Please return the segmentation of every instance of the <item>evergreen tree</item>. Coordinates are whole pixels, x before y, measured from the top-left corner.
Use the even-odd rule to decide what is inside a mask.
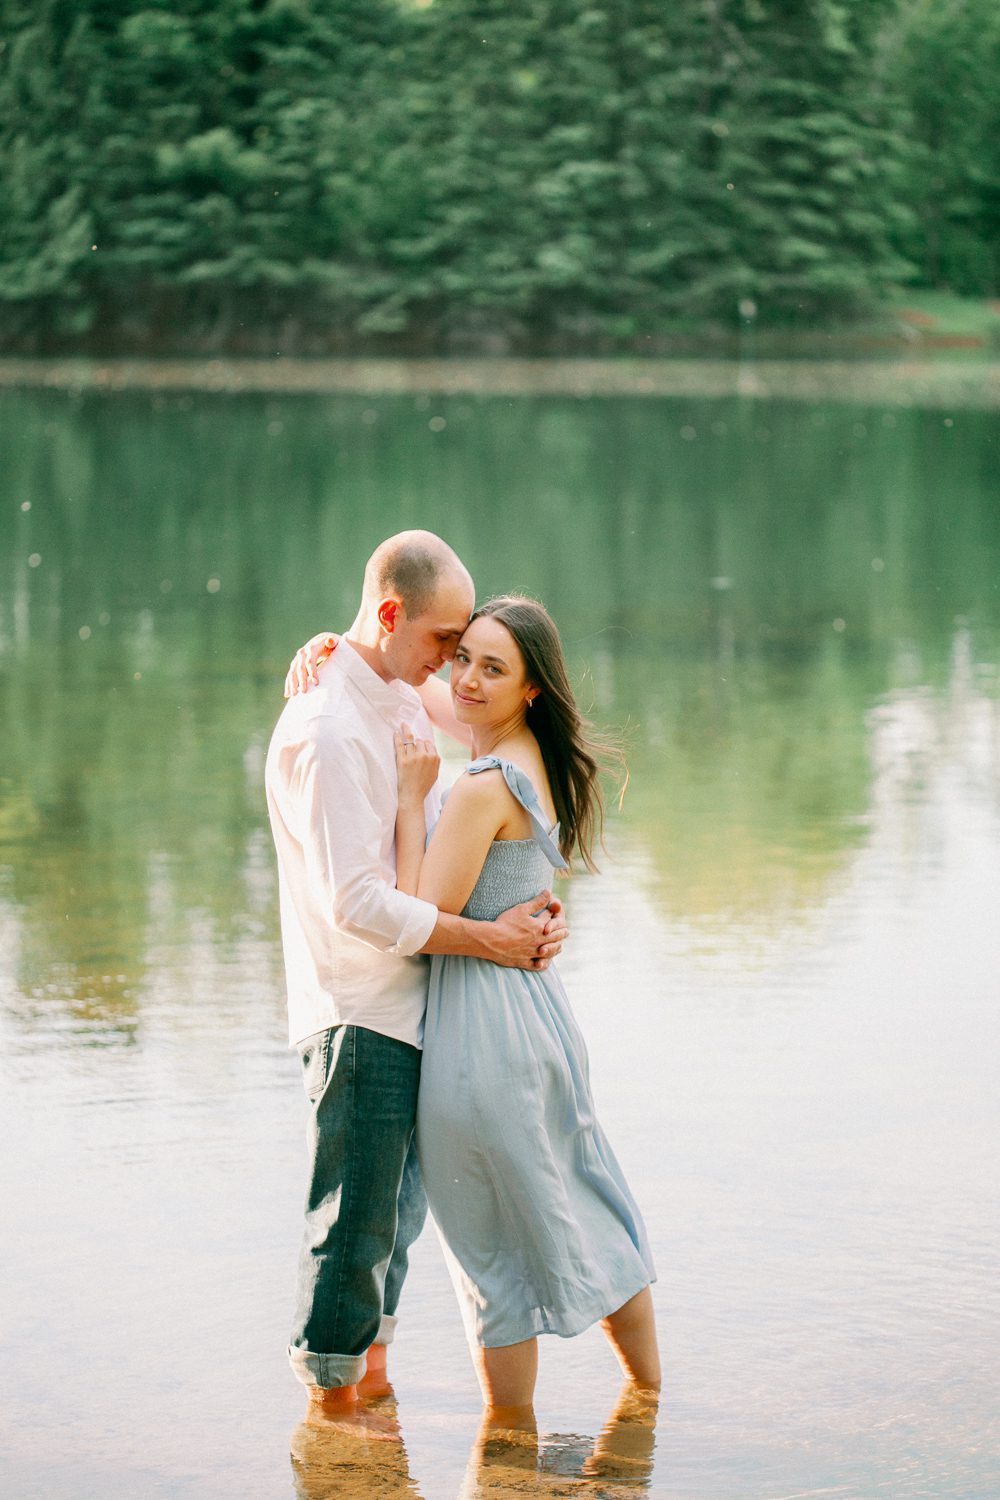
[[[870,61],[876,26],[886,7],[875,0],[706,0],[686,12],[677,28],[686,63],[681,72],[687,94],[685,159],[694,168],[688,194],[688,235],[694,250],[674,266],[676,301],[694,312],[737,316],[739,309],[769,319],[843,311],[862,304],[909,271],[893,248],[892,231],[906,215],[899,198],[898,167],[904,146],[892,116],[870,92]]]
[[[58,0],[5,0],[0,38],[0,301],[10,309],[14,332],[28,328],[41,307],[67,330],[87,326],[87,292],[95,229],[93,206],[88,194],[87,160],[77,125],[82,102],[74,90],[95,60],[88,53],[88,28],[73,19],[72,8]]]
[[[867,87],[874,31],[886,0],[769,0],[698,0],[673,10],[647,0],[601,0],[585,9],[564,0],[439,0],[429,13],[422,65],[428,106],[423,141],[430,181],[429,218],[410,242],[413,301],[429,295],[454,323],[516,326],[537,338],[574,331],[634,335],[682,317],[736,319],[741,302],[768,317],[822,314],[864,302],[909,270],[892,246],[901,213],[893,171],[903,145]]]
[[[433,0],[165,0],[0,0],[0,333],[37,346],[254,348],[453,347],[549,349],[635,345],[669,326],[837,315],[861,306],[919,265],[927,279],[969,290],[996,289],[1000,216],[1000,15],[993,0],[598,0]]]
[[[885,39],[886,70],[909,105],[912,129],[907,188],[916,221],[901,239],[906,251],[919,267],[923,282],[975,295],[1000,293],[1000,10],[994,0],[907,0]]]
[[[339,0],[333,9],[317,0],[222,0],[207,9],[193,0],[43,0],[39,10],[6,0],[8,46],[0,56],[0,161],[4,162],[0,240],[0,297],[56,337],[68,327],[92,328],[96,337],[168,340],[173,326],[215,342],[239,342],[239,323],[273,325],[288,317],[309,317],[316,300],[341,294],[346,279],[338,262],[367,249],[355,155],[359,107],[369,104],[375,67],[390,53],[402,18],[392,0]]]

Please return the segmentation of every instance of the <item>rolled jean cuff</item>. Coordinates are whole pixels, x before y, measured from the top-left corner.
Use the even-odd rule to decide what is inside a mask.
[[[393,1343],[397,1321],[397,1317],[393,1315],[382,1314],[379,1327],[374,1342],[384,1346]]]
[[[357,1384],[364,1374],[366,1367],[366,1355],[356,1356],[313,1352],[290,1346],[287,1351],[292,1370],[300,1382],[307,1386],[329,1389]]]

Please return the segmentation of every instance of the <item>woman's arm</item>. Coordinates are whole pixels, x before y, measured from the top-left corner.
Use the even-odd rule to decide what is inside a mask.
[[[461,724],[454,714],[450,690],[446,682],[439,677],[431,676],[418,690],[425,709],[433,725],[452,739],[465,746],[471,747],[471,732],[468,726]]]
[[[322,632],[312,638],[296,652],[286,675],[284,690],[284,696],[288,698],[306,690],[316,684],[318,667],[333,654],[340,638],[335,632]]]
[[[432,902],[445,914],[460,914],[480,874],[492,841],[510,819],[514,801],[499,771],[486,771],[474,777],[462,776],[450,792],[426,852],[424,801],[434,782],[439,761],[432,743],[415,739],[408,730],[395,736],[398,783],[398,807],[396,825],[396,889]],[[423,893],[434,889],[433,898]]]
[[[396,849],[396,889],[410,895],[416,895],[426,840],[425,800],[437,780],[440,762],[436,749],[432,742],[416,738],[411,729],[394,731],[398,784],[398,798],[395,841]]]
[[[510,820],[515,803],[499,771],[486,771],[475,776],[462,776],[451,790],[422,861],[415,893],[448,913],[461,913],[479,877],[491,845]]]

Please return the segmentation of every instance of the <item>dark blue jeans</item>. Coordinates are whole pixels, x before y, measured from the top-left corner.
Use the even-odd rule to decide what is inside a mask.
[[[299,1046],[304,1086],[311,1105],[308,1133],[310,1164],[305,1233],[299,1267],[298,1304],[288,1353],[294,1372],[303,1383],[326,1388],[354,1384],[365,1371],[365,1352],[372,1342],[391,1342],[400,1292],[406,1275],[409,1248],[423,1227],[427,1209],[413,1141],[421,1056],[420,1049],[364,1028],[342,1024],[309,1037]]]

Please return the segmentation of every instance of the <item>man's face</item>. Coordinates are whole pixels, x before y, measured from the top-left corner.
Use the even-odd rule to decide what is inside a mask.
[[[431,604],[421,615],[411,620],[401,605],[396,609],[392,631],[385,649],[385,663],[392,676],[414,687],[420,686],[454,656],[459,641],[468,624],[474,605],[474,594],[468,579],[457,578],[443,579]]]

